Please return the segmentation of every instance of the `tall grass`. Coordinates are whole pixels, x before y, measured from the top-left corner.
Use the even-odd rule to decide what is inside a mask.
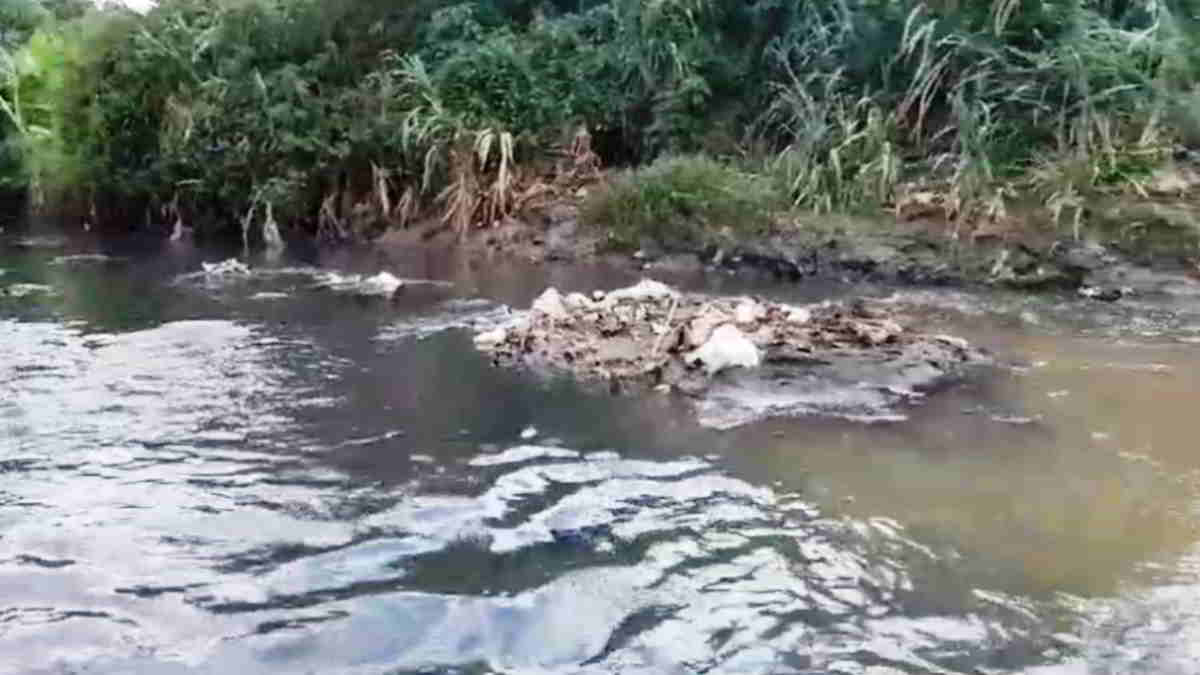
[[[791,208],[821,212],[890,208],[933,194],[947,218],[960,224],[1001,217],[1012,194],[1034,195],[1052,219],[1074,229],[1094,192],[1137,188],[1176,148],[1200,142],[1196,83],[1200,52],[1195,0],[1056,1],[812,0],[598,0],[544,3],[354,0],[163,0],[143,17],[114,7],[45,26],[22,46],[0,98],[8,129],[20,129],[25,174],[56,199],[84,200],[116,215],[130,208],[170,220],[187,219],[211,232],[247,232],[268,216],[340,239],[430,218],[460,231],[500,221],[555,185],[555,166],[582,127],[591,141],[586,152],[610,164],[648,165],[647,174],[626,174],[615,189],[642,175],[662,186],[699,170],[718,183],[732,180],[770,203],[780,194]],[[733,163],[720,170],[693,156],[699,152]],[[745,165],[763,174],[746,183]],[[656,205],[671,202],[642,191]]]
[[[1042,3],[1040,13],[1015,0],[995,0],[986,13],[936,8],[922,3],[893,3],[878,11],[873,3],[837,3],[832,10],[803,12],[791,31],[775,41],[767,56],[780,74],[759,127],[780,149],[767,163],[789,186],[796,205],[821,210],[892,203],[904,197],[896,191],[903,182],[921,179],[944,190],[947,214],[956,219],[996,213],[1006,194],[1018,189],[1040,195],[1056,219],[1069,212],[1078,216],[1083,195],[1095,190],[1135,185],[1176,145],[1192,139],[1198,34],[1186,3],[1132,2],[1115,14],[1116,3]],[[892,57],[875,56],[882,46]]]

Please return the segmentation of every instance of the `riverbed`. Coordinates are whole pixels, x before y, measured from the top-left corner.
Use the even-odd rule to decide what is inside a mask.
[[[771,282],[718,272],[665,280],[696,291],[756,294],[786,303],[863,294],[913,308],[925,328],[964,337],[994,353],[995,363],[880,422],[795,414],[718,431],[705,426],[691,402],[659,394],[613,396],[567,379],[496,368],[472,346],[473,329],[528,303],[550,284],[565,292],[615,288],[638,280],[631,268],[467,260],[415,250],[356,249],[244,258],[248,273],[205,274],[202,266],[236,258],[239,252],[132,240],[62,239],[49,234],[0,239],[0,672],[21,674],[770,673],[884,675],[900,673],[1187,674],[1200,672],[1200,456],[1195,416],[1200,386],[1200,291],[1109,302],[1062,295]],[[412,281],[395,293],[379,293],[369,280],[382,271]]]

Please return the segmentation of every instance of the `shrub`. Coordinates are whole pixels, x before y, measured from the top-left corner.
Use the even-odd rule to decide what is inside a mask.
[[[600,157],[611,165],[653,165],[636,175],[666,189],[661,195],[620,176],[610,198],[614,225],[682,230],[680,213],[722,221],[713,205],[730,202],[697,186],[736,183],[775,209],[774,200],[822,212],[894,205],[914,177],[937,183],[957,218],[1025,180],[1044,184],[1048,208],[1137,179],[1176,145],[1200,142],[1196,86],[1200,65],[1198,0],[928,2],[924,0],[549,0],[161,0],[145,15],[82,0],[0,0],[0,49],[19,50],[22,69],[0,68],[0,175],[35,183],[63,199],[185,218],[202,231],[236,231],[254,214],[337,234],[408,222],[416,213],[436,209],[460,227],[492,221],[518,201],[516,187],[557,150],[565,131],[586,128]],[[689,153],[741,157],[747,144],[757,148],[762,180]],[[1044,170],[1047,157],[1067,166],[1085,165],[1084,180]]]
[[[583,222],[609,229],[614,245],[635,246],[644,238],[650,238],[670,248],[709,243],[705,240],[726,228],[744,233],[768,231],[781,208],[787,207],[785,197],[770,180],[703,155],[664,157],[644,168],[623,171],[587,197],[582,210]]]

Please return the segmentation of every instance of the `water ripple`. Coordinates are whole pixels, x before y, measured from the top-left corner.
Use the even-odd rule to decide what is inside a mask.
[[[363,321],[317,318],[297,330],[253,318],[276,308],[255,300],[242,321],[211,319],[212,304],[133,332],[101,332],[85,323],[0,321],[0,673],[274,674],[519,673],[796,673],[800,674],[1186,672],[1195,663],[1197,560],[1166,560],[1117,600],[1022,594],[998,574],[978,569],[996,562],[953,547],[958,538],[849,509],[839,516],[806,495],[764,485],[782,472],[752,481],[736,462],[762,463],[763,446],[744,434],[708,435],[687,455],[602,434],[581,443],[539,406],[567,389],[526,400],[508,390],[520,380],[444,366],[470,352],[461,336],[416,343],[441,331],[507,319],[507,309],[491,302],[448,300],[439,292],[412,298],[416,312],[379,319],[379,302],[363,302]],[[251,298],[314,277],[313,268],[288,268],[210,284],[185,276],[186,297]],[[862,454],[846,464],[904,485],[881,498],[899,500],[976,475],[951,471],[920,481],[882,454]],[[1161,372],[1152,354],[1135,360],[1094,359],[1093,375],[1119,368],[1121,377],[1168,384],[1187,379],[1185,367]],[[830,474],[814,448],[798,443],[779,461]],[[926,475],[963,458],[965,441],[945,441],[952,452],[916,466]],[[1077,494],[1054,487],[1055,500],[1029,506],[1073,516],[1082,509],[1063,505]],[[458,378],[494,376],[487,388],[453,390],[467,402],[442,400]],[[568,441],[512,443],[530,423]],[[926,523],[968,503],[930,500]],[[1090,495],[1102,482],[1081,471],[1073,488]],[[1014,489],[1003,482],[1028,470],[989,476],[999,493]],[[929,437],[913,434],[903,445],[914,456]],[[429,390],[397,386],[404,379],[437,382]],[[564,406],[600,404],[573,392]],[[392,408],[415,391],[404,417]],[[960,311],[964,297],[950,296],[947,311]],[[472,417],[471,407],[489,407],[495,415]],[[1012,318],[1031,307],[1014,301]],[[1147,476],[1145,493],[1161,486]],[[1116,496],[1140,495],[1126,485]],[[387,310],[404,314],[399,298]],[[662,414],[648,402],[641,414]]]

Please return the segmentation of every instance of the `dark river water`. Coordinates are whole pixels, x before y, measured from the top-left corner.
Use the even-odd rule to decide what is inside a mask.
[[[246,261],[250,273],[203,274],[201,264],[228,260],[236,251],[11,237],[0,241],[0,674],[173,674],[625,673],[984,674],[1200,674],[1200,294],[1117,302],[860,288],[914,306],[922,324],[974,340],[996,353],[998,362],[883,425],[816,417],[776,419],[719,432],[703,427],[689,403],[666,396],[616,397],[557,379],[495,369],[473,350],[468,324],[486,325],[553,284],[563,291],[611,288],[637,280],[626,272],[598,267],[527,267],[366,250]],[[751,291],[800,302],[847,291],[809,285],[773,286],[716,275],[684,282],[715,292]],[[408,285],[392,298],[374,292],[381,269],[400,277],[449,283]]]

